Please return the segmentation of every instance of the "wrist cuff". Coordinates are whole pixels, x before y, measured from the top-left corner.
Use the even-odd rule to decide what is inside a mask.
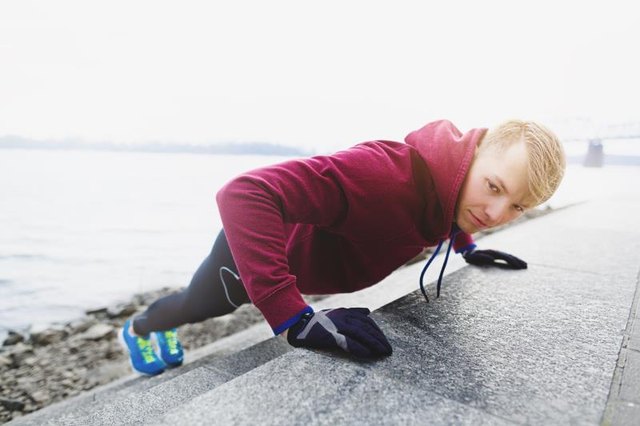
[[[304,309],[277,327],[273,329],[274,334],[277,335],[281,334],[283,332],[299,321],[302,316],[307,313],[314,313],[313,307],[307,305]]]
[[[456,253],[461,253],[464,255],[468,252],[473,251],[477,246],[474,242],[463,247],[456,249]]]

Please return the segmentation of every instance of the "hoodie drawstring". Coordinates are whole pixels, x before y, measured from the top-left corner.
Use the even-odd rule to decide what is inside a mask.
[[[454,228],[451,232],[449,238],[449,242],[444,262],[440,272],[437,284],[437,298],[439,298],[442,280],[444,272],[445,271],[453,241],[458,230]],[[439,252],[444,241],[444,239],[439,242],[437,247],[427,262],[422,271],[420,277],[420,287],[421,291],[425,298],[427,303],[429,303],[429,299],[426,292],[423,281],[424,276],[428,268],[432,262]]]
[[[420,284],[420,288],[425,298],[427,303],[429,303],[429,299],[425,290],[423,282],[423,278],[428,268],[435,257],[438,253],[441,247],[444,240],[440,240],[440,241],[437,247],[427,262],[423,269],[421,273],[419,282]]]

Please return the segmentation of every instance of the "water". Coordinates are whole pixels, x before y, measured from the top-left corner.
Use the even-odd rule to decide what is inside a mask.
[[[215,199],[216,191],[232,177],[251,168],[282,161],[289,158],[268,156],[235,156],[63,151],[0,150],[0,334],[0,338],[9,329],[24,331],[31,325],[64,322],[82,315],[86,309],[105,306],[128,298],[134,293],[162,287],[186,285],[199,264],[208,253],[221,226]]]
[[[25,332],[29,326],[63,322],[82,316],[86,309],[101,307],[129,299],[132,294],[162,287],[187,285],[193,272],[208,253],[221,224],[215,201],[215,192],[230,178],[249,169],[282,161],[289,158],[262,156],[225,156],[182,154],[120,153],[108,152],[0,150],[0,341],[9,328]],[[603,196],[637,193],[640,180],[640,167],[608,166],[597,170],[571,165],[558,192],[547,204],[556,207]]]

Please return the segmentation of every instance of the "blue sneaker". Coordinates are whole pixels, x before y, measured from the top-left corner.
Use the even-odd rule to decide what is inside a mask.
[[[160,355],[163,361],[170,367],[176,367],[182,365],[184,357],[184,352],[182,346],[177,337],[177,328],[154,333],[160,350]]]
[[[120,341],[128,352],[130,357],[130,362],[133,369],[137,372],[146,375],[156,375],[161,373],[166,369],[166,364],[158,357],[153,348],[150,336],[140,337],[130,334],[129,329],[131,321],[127,320],[124,325],[119,334]]]

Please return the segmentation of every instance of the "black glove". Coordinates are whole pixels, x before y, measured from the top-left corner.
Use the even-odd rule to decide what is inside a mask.
[[[526,269],[528,264],[524,261],[512,255],[496,250],[472,250],[462,254],[467,263],[480,266],[495,266],[508,269]]]
[[[338,308],[336,309],[329,309],[303,315],[301,319],[288,330],[287,340],[293,347],[304,347],[322,349],[330,349],[339,348],[358,357],[371,358],[392,354],[391,346],[383,333],[374,321],[369,316],[370,310],[366,308]]]

